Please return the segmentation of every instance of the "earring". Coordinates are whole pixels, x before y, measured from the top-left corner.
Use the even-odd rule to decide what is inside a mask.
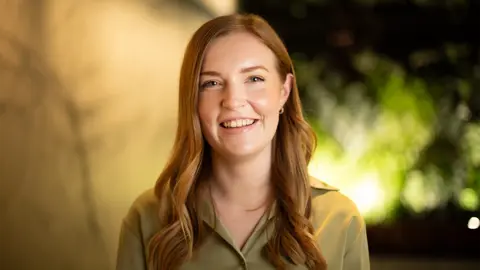
[[[279,114],[283,114],[284,112],[284,107],[282,107],[279,112]]]

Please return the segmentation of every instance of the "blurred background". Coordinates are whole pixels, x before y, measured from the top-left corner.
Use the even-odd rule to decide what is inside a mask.
[[[154,184],[172,145],[176,122],[178,74],[185,46],[193,32],[209,18],[238,11],[256,13],[267,19],[283,38],[294,60],[305,112],[320,141],[310,168],[311,174],[337,187],[356,202],[367,222],[373,269],[480,269],[480,0],[144,0],[7,0],[0,2],[0,269],[113,269],[120,222],[134,198]]]

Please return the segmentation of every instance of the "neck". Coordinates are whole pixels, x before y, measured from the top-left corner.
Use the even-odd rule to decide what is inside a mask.
[[[212,154],[212,176],[211,183],[212,193],[220,201],[246,209],[255,209],[263,206],[268,202],[272,192],[271,175],[271,166],[272,160],[270,146],[268,148],[253,157],[239,161],[226,159],[216,154]]]

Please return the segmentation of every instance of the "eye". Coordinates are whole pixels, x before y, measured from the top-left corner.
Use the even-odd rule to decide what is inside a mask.
[[[248,81],[251,82],[261,82],[265,81],[265,79],[261,77],[257,76],[252,76],[248,78]]]
[[[201,89],[209,88],[214,87],[220,84],[216,81],[207,81],[203,83],[200,86]]]

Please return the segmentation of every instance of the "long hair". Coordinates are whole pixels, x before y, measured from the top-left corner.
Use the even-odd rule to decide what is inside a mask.
[[[178,123],[173,150],[168,163],[156,182],[155,192],[163,204],[159,216],[163,228],[150,240],[148,261],[150,269],[177,269],[186,261],[190,259],[205,235],[205,228],[197,210],[197,205],[200,195],[199,184],[202,180],[204,171],[209,169],[210,147],[203,137],[197,110],[199,78],[205,53],[209,44],[218,37],[227,35],[232,32],[243,31],[251,34],[264,43],[276,55],[278,72],[283,79],[290,73],[294,75],[291,93],[284,106],[284,113],[280,115],[278,127],[273,140],[273,154],[272,176],[275,194],[277,200],[274,220],[274,232],[264,249],[267,259],[278,269],[284,269],[288,263],[304,264],[310,269],[326,269],[326,263],[315,241],[313,227],[309,220],[311,213],[311,193],[307,168],[316,144],[316,138],[311,128],[304,119],[294,72],[293,63],[282,41],[270,25],[259,16],[234,14],[215,18],[207,22],[196,31],[187,46],[180,74]]]

